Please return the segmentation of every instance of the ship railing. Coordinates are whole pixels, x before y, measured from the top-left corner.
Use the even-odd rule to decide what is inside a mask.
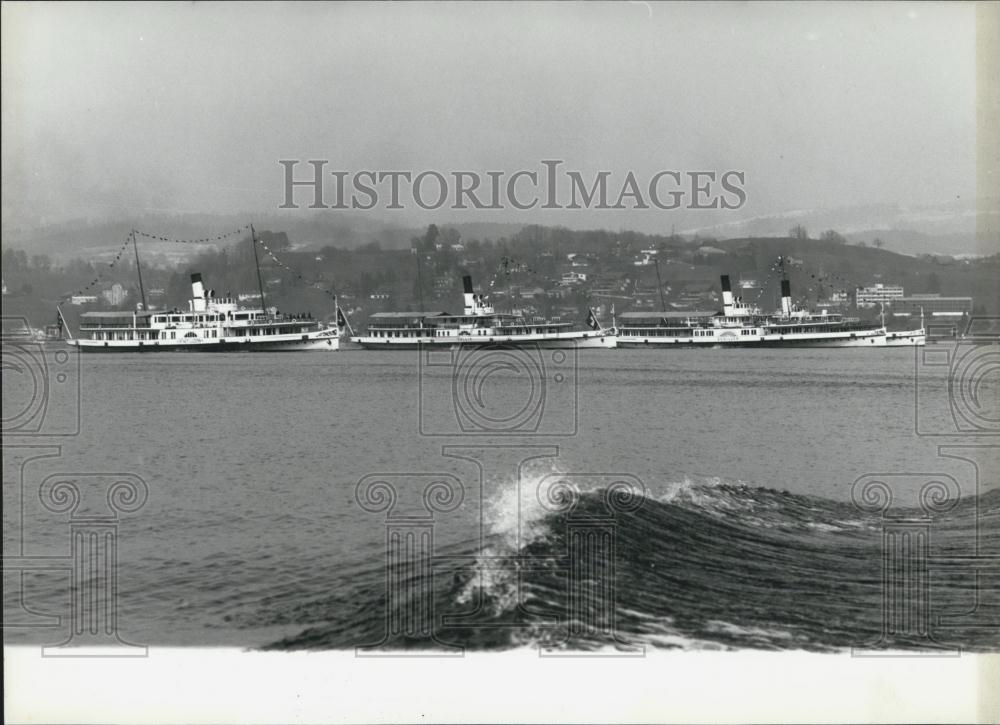
[[[309,326],[316,325],[318,320],[312,319],[289,318],[279,317],[273,317],[262,320],[256,320],[238,321],[241,322],[246,322],[246,327],[268,328],[277,325],[286,325]]]
[[[559,334],[573,331],[571,323],[554,323],[550,325],[541,325],[535,324],[531,325],[509,326],[493,328],[493,334],[498,335],[514,335],[537,334]]]
[[[693,337],[695,331],[709,328],[683,327],[641,326],[619,326],[617,329],[617,335],[624,337],[640,337],[644,336],[657,337]]]
[[[110,324],[89,322],[81,322],[78,329],[90,331],[101,330],[107,329],[119,331],[140,329],[143,330],[154,329],[149,325],[115,324]]]
[[[443,326],[411,325],[386,325],[376,324],[374,325],[369,325],[367,329],[370,331],[424,331],[430,333],[437,329],[448,329]]]

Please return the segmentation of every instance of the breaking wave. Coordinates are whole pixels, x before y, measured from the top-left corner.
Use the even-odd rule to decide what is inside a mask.
[[[1000,611],[997,607],[1000,571],[932,568],[927,598],[908,602],[908,619],[893,619],[883,572],[883,522],[878,515],[863,513],[853,504],[713,479],[687,477],[642,492],[636,500],[612,513],[608,502],[621,493],[606,486],[584,491],[568,486],[519,500],[512,485],[487,502],[492,526],[485,541],[452,546],[421,563],[402,564],[388,573],[381,563],[352,572],[350,587],[306,601],[273,601],[241,620],[242,626],[299,625],[299,632],[267,645],[275,649],[348,648],[369,645],[395,649],[459,647],[485,649],[538,646],[560,650],[616,649],[625,652],[641,647],[799,649],[821,651],[874,647],[913,649],[942,647],[981,651],[1000,650]],[[929,561],[953,562],[977,544],[979,553],[1000,553],[1000,489],[962,500],[953,509],[930,520],[926,551]],[[903,511],[904,518],[920,523],[922,510]],[[390,579],[397,594],[387,596]]]

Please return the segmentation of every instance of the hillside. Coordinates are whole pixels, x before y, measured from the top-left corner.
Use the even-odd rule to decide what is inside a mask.
[[[723,223],[682,230],[687,234],[698,234],[724,238],[774,237],[786,234],[792,226],[801,225],[818,237],[824,230],[835,229],[852,242],[872,244],[877,238],[883,246],[899,253],[912,255],[927,254],[962,256],[968,255],[985,256],[1000,253],[1000,198],[985,197],[977,200],[956,199],[934,205],[906,206],[899,204],[872,204],[820,209],[801,209],[735,220]]]
[[[912,256],[866,246],[832,244],[821,240],[778,238],[746,238],[721,241],[714,244],[728,252],[724,261],[734,272],[760,270],[766,263],[780,255],[789,255],[803,262],[802,268],[811,274],[832,276],[831,284],[842,280],[858,285],[868,285],[878,282],[902,285],[908,294],[939,293],[944,296],[971,296],[991,314],[1000,313],[1000,287],[995,283],[1000,276],[1000,256],[975,260],[929,255]]]
[[[57,260],[67,260],[76,257],[100,256],[117,249],[133,227],[156,235],[173,239],[198,239],[210,234],[219,234],[254,223],[258,229],[279,229],[285,231],[297,244],[314,249],[330,245],[350,249],[374,242],[385,248],[407,248],[410,239],[417,231],[370,218],[362,215],[327,211],[321,214],[283,213],[246,215],[150,214],[131,220],[80,220],[29,230],[4,228],[3,241],[4,248],[24,249],[30,254],[46,254]],[[161,255],[174,261],[190,259],[202,249],[227,247],[231,242],[211,245],[189,246],[145,240],[143,244],[144,255]]]
[[[580,320],[591,306],[604,315],[631,310],[717,308],[721,273],[747,284],[745,296],[765,309],[773,309],[777,294],[776,259],[785,257],[795,299],[806,307],[829,306],[834,295],[878,282],[903,286],[907,294],[937,293],[946,296],[973,296],[975,314],[1000,315],[1000,255],[975,260],[929,255],[914,256],[838,241],[776,237],[746,237],[721,240],[598,230],[577,231],[561,227],[527,226],[495,239],[474,237],[475,227],[367,232],[351,226],[331,235],[332,226],[290,226],[291,232],[259,230],[259,237],[275,257],[258,248],[267,302],[283,309],[331,315],[334,292],[359,326],[374,311],[426,308],[455,309],[459,303],[461,274],[471,273],[479,290],[491,294],[500,309],[518,308],[530,315]],[[128,296],[120,308],[131,309],[139,298],[133,252],[119,243],[85,259],[54,259],[5,247],[3,274],[9,293],[4,298],[4,316],[24,315],[36,326],[51,321],[56,301],[70,294],[100,295],[120,283]],[[256,293],[258,285],[249,238],[241,233],[218,247],[159,242],[165,253],[145,239],[140,243],[145,288],[154,306],[186,305],[190,271],[200,271],[209,286],[222,292]],[[108,304],[101,300],[63,308],[70,315]],[[863,316],[877,313],[868,309],[850,311]],[[187,256],[170,255],[180,247]],[[382,244],[394,238],[396,248]],[[484,232],[509,231],[483,228]]]

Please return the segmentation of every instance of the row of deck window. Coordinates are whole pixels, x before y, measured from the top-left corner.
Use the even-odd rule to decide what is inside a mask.
[[[92,333],[92,339],[97,340],[111,341],[115,340],[120,341],[131,341],[138,340],[140,341],[160,339],[158,331],[152,330],[138,330],[133,333],[128,331],[100,331]]]
[[[692,336],[693,330],[689,328],[619,328],[619,335],[626,337],[630,336],[639,337],[688,337]]]
[[[243,312],[239,313],[230,313],[230,316],[219,314],[214,314],[192,315],[188,314],[172,315],[158,315],[153,318],[156,323],[178,323],[182,322],[192,323],[220,322],[227,319],[242,320],[246,320],[259,319],[263,317],[263,313],[254,313]]]
[[[665,328],[657,327],[637,328],[619,327],[618,335],[625,337],[713,337],[717,329],[727,332],[726,328],[699,329],[695,328]],[[757,336],[765,334],[791,334],[843,332],[855,329],[845,326],[794,326],[796,327],[768,328],[762,330],[758,328],[744,328],[739,331],[742,336]]]
[[[212,329],[196,331],[182,329],[177,330],[173,329],[164,330],[142,329],[132,331],[131,329],[121,330],[102,330],[92,332],[92,339],[106,341],[136,341],[159,340],[177,340],[179,332],[181,338],[200,337],[206,339],[219,339],[219,329]],[[270,335],[293,334],[300,332],[298,328],[290,326],[289,327],[253,329],[247,328],[235,328],[227,331],[227,337],[241,337],[261,335]]]
[[[379,338],[406,338],[432,336],[439,337],[482,336],[486,337],[535,334],[543,333],[552,334],[564,331],[556,327],[551,328],[513,328],[479,329],[467,331],[458,331],[451,329],[417,328],[409,329],[405,328],[387,329],[370,328],[368,332],[370,337]]]
[[[428,328],[416,328],[412,329],[393,329],[381,330],[375,329],[368,331],[372,337],[387,338],[394,338],[401,337],[405,338],[414,337],[420,337],[431,334],[432,330]]]

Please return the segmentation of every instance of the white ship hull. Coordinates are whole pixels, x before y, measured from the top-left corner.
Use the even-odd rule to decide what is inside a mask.
[[[625,322],[616,329],[619,347],[757,347],[842,348],[911,347],[925,345],[926,339],[925,329],[888,332],[883,321],[878,325],[823,310],[819,315],[793,305],[790,283],[784,273],[781,282],[781,310],[772,315],[762,313],[759,308],[733,296],[729,275],[721,275],[723,308],[721,312],[702,311],[682,312],[632,312],[624,314]],[[779,258],[784,271],[783,258]]]
[[[569,332],[569,333],[511,335],[396,337],[354,336],[350,341],[368,349],[413,349],[431,347],[440,347],[452,349],[466,347],[530,347],[544,349],[581,349],[600,348],[607,349],[616,347],[616,336],[610,333]]]
[[[453,315],[446,312],[379,312],[369,318],[366,333],[359,335],[351,335],[350,342],[367,349],[400,350],[433,347],[456,349],[471,347],[502,347],[509,348],[526,347],[550,349],[577,349],[596,348],[607,349],[617,347],[614,330],[601,327],[592,309],[587,322],[589,329],[574,329],[572,324],[564,322],[539,322],[526,320],[520,312],[496,313],[484,295],[475,294],[471,277],[463,275],[464,301],[463,314]]]
[[[616,345],[621,348],[684,346],[689,347],[701,347],[776,348],[780,347],[817,348],[848,348],[909,347],[925,345],[925,333],[921,330],[887,333],[882,330],[860,331],[853,333],[834,332],[830,333],[802,333],[741,336],[738,331],[724,330],[709,330],[712,334],[697,337],[687,336],[676,337],[651,335],[647,336],[619,335]]]
[[[883,346],[890,347],[907,347],[922,346],[926,344],[926,333],[924,329],[895,332],[887,332]]]
[[[208,339],[197,337],[172,340],[107,340],[77,339],[67,340],[68,344],[79,348],[81,352],[123,353],[128,352],[284,352],[307,351],[336,351],[339,347],[339,338],[335,329],[326,329],[308,333],[281,335],[266,335]]]
[[[191,275],[192,296],[185,311],[179,309],[90,312],[81,315],[79,337],[68,339],[68,343],[83,352],[131,353],[138,352],[259,352],[336,351],[339,347],[339,329],[335,326],[322,326],[307,315],[279,315],[276,310],[250,309],[239,306],[232,296],[217,298],[214,291],[205,289],[199,272]]]

